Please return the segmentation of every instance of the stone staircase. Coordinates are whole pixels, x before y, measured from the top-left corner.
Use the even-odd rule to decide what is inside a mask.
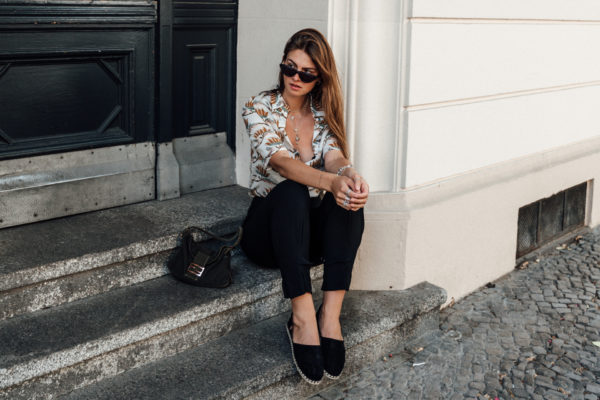
[[[78,399],[270,398],[296,398],[321,390],[327,381],[317,387],[304,383],[295,371],[283,325],[289,316],[289,301],[282,298],[279,271],[254,266],[238,250],[232,259],[234,283],[226,289],[207,289],[181,284],[168,275],[165,263],[176,244],[177,234],[186,226],[195,225],[205,227],[219,234],[233,233],[241,223],[250,202],[245,189],[233,186],[192,194],[169,201],[143,203],[0,230],[0,399],[65,398]],[[347,374],[384,354],[386,350],[409,337],[438,327],[438,309],[445,299],[444,291],[426,282],[404,291],[374,292],[350,291],[344,304],[342,320],[348,352]],[[316,298],[318,302],[322,266],[311,271]]]

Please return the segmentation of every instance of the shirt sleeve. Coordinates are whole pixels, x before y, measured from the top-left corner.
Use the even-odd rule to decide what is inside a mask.
[[[337,140],[333,133],[330,132],[332,131],[327,130],[324,141],[323,152],[323,157],[331,150],[341,150]]]
[[[255,150],[259,157],[258,162],[262,164],[263,168],[267,168],[271,157],[279,151],[288,151],[283,144],[283,139],[282,135],[275,131],[272,125],[266,120],[271,119],[271,108],[256,99],[258,98],[254,97],[247,102],[243,108],[242,116],[250,139],[251,146]]]

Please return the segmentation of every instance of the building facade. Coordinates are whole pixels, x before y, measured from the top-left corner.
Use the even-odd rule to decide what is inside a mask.
[[[579,225],[595,226],[600,223],[600,200],[594,182],[600,175],[600,79],[597,48],[600,43],[600,4],[587,0],[574,7],[564,0],[493,1],[471,0],[351,0],[309,1],[300,3],[271,0],[241,1],[239,7],[237,90],[237,114],[248,97],[274,85],[284,43],[296,30],[311,26],[326,33],[336,55],[345,93],[348,132],[353,163],[370,183],[372,193],[365,212],[366,228],[354,273],[353,289],[403,289],[425,280],[445,288],[450,298],[460,298],[482,285],[511,271],[515,267],[519,246],[532,248]],[[240,118],[237,122],[237,178],[240,185],[247,183],[248,143]],[[526,212],[535,207],[535,221],[525,221]]]
[[[527,251],[580,226],[597,226],[600,222],[600,200],[595,181],[600,175],[600,82],[598,46],[600,42],[600,4],[595,0],[580,0],[575,8],[566,0],[270,0],[151,0],[15,0],[0,3],[0,228],[143,201],[174,198],[190,192],[234,184],[248,185],[249,143],[240,114],[247,98],[275,85],[284,43],[297,30],[312,26],[326,34],[335,52],[345,95],[347,125],[352,161],[370,184],[372,193],[365,211],[366,227],[352,282],[355,289],[404,289],[425,280],[447,289],[449,298],[458,298],[510,271]]]

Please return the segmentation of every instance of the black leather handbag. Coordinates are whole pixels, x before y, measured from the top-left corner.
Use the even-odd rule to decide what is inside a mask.
[[[242,236],[242,228],[240,227],[237,232],[228,238],[224,238],[198,227],[188,227],[179,236],[180,244],[175,253],[168,261],[168,267],[172,275],[177,279],[186,283],[197,286],[213,288],[224,288],[230,285],[232,281],[232,276],[230,262],[232,249],[239,244]],[[216,250],[211,249],[205,242],[196,242],[193,237],[194,231],[199,231],[204,233],[211,238],[228,244],[222,246]]]

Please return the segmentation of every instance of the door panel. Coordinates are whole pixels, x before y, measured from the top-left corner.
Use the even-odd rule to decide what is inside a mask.
[[[3,113],[0,124],[1,134],[4,143],[0,142],[0,153],[3,158],[30,150],[41,149],[47,151],[52,148],[76,146],[80,144],[91,144],[100,145],[134,141],[130,109],[127,93],[131,92],[131,80],[128,73],[132,53],[91,55],[75,53],[67,57],[62,53],[37,54],[33,57],[18,55],[4,58],[4,72],[0,78],[0,109]]]
[[[229,113],[227,105],[228,93],[227,83],[232,62],[228,50],[231,46],[232,34],[232,28],[199,29],[189,28],[176,28],[173,34],[174,41],[173,54],[175,72],[173,86],[175,137],[182,137],[226,131]]]
[[[235,107],[234,101],[235,91],[235,53],[237,34],[237,0],[208,1],[190,0],[171,2],[172,6],[164,13],[168,20],[162,20],[161,26],[170,19],[172,40],[170,41],[172,56],[169,60],[162,59],[162,64],[171,63],[169,66],[172,71],[172,116],[173,137],[177,138],[222,132],[226,132],[227,143],[234,149],[235,137],[234,131]],[[162,2],[161,12],[170,5],[166,2]],[[167,44],[163,40],[163,47]]]
[[[192,0],[180,1],[164,0],[159,2],[160,10],[160,75],[159,95],[160,101],[158,142],[159,140],[157,184],[159,199],[166,199],[186,193],[235,184],[235,164],[233,151],[235,144],[235,64],[238,0],[224,0],[212,1]],[[177,181],[173,180],[173,176],[179,177]]]
[[[102,16],[96,6],[27,6],[13,7],[14,11],[23,13],[11,19],[5,15],[7,6],[0,6],[0,72],[0,160],[27,156],[153,140],[154,57],[152,49],[154,42],[154,22],[149,24],[148,7],[129,7],[131,24],[113,25],[120,17],[110,15],[111,10],[118,14],[119,7],[102,7]],[[83,15],[77,23],[58,25],[69,20],[70,14],[78,11]],[[54,22],[45,24],[27,20],[36,16],[43,21],[44,16],[55,16]],[[99,17],[105,25],[97,27]],[[140,15],[135,15],[134,10],[139,10]]]

